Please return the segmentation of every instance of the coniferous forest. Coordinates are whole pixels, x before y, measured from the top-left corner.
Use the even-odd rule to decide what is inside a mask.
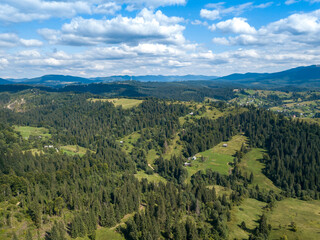
[[[140,101],[135,106],[126,107],[90,93],[48,92],[33,89],[17,93],[6,93],[1,95],[0,124],[0,226],[2,239],[116,239],[111,237],[100,237],[100,232],[105,228],[122,239],[234,239],[233,223],[236,209],[241,208],[246,201],[255,201],[263,206],[255,218],[255,222],[244,221],[234,226],[249,239],[269,239],[276,230],[270,219],[275,208],[288,198],[304,202],[317,202],[320,198],[320,125],[274,113],[266,109],[216,101],[197,102],[170,100],[147,97],[130,100]],[[204,153],[225,143],[221,151],[228,151],[235,136],[245,139],[232,154],[230,162],[224,165],[228,169],[226,173],[213,166],[200,168],[211,161]],[[264,166],[258,174],[249,165],[248,156],[258,150],[263,152],[262,157],[254,160],[254,164],[260,164]],[[287,227],[290,234],[302,232],[295,220]],[[258,182],[262,175],[271,183],[266,188],[263,182]],[[34,132],[42,129],[45,133]],[[222,156],[214,155],[214,160]]]

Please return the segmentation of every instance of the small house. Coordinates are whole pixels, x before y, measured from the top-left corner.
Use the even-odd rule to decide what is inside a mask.
[[[228,147],[228,144],[223,144],[223,147]]]
[[[197,158],[198,157],[194,156],[193,155],[192,160],[196,160]]]
[[[191,166],[191,163],[185,162],[184,165],[185,167],[190,166]]]
[[[123,144],[124,142],[125,141],[120,141],[120,144]]]
[[[189,115],[194,115],[194,112],[190,112]]]

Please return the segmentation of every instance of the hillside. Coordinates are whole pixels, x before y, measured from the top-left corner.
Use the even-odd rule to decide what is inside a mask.
[[[236,237],[256,239],[279,238],[285,235],[291,238],[317,239],[319,225],[317,221],[320,203],[319,183],[316,179],[320,170],[319,160],[320,152],[320,126],[299,121],[294,121],[266,110],[208,99],[204,102],[163,100],[154,98],[104,98],[100,95],[85,93],[42,92],[32,89],[18,93],[0,93],[0,101],[0,184],[3,190],[0,194],[0,238],[5,240],[18,239],[143,239],[148,236],[152,239],[232,239]]]

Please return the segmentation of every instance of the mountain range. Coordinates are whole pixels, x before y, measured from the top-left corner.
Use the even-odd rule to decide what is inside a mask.
[[[97,83],[106,82],[117,82],[135,80],[133,81],[148,82],[171,82],[194,81],[210,81],[230,84],[230,83],[253,87],[254,86],[258,87],[283,86],[316,87],[320,87],[320,65],[311,65],[313,66],[299,67],[275,73],[249,73],[241,74],[237,73],[222,77],[198,75],[172,76],[155,75],[135,76],[130,76],[126,75],[120,76],[100,77],[94,78],[86,78],[74,76],[62,75],[46,75],[41,77],[28,79],[0,79],[0,84],[17,84],[38,85],[54,87],[60,87],[68,85]]]

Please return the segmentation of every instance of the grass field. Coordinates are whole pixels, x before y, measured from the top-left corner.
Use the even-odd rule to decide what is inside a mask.
[[[211,149],[204,152],[197,154],[197,160],[192,161],[192,166],[187,168],[189,175],[190,176],[191,176],[198,171],[202,170],[211,169],[220,173],[223,174],[227,175],[231,166],[227,164],[230,162],[233,162],[233,157],[229,155],[217,153]],[[205,158],[204,162],[201,162],[201,155]]]
[[[96,240],[125,240],[125,238],[119,233],[112,229],[106,228],[101,228],[96,231]]]
[[[155,149],[152,149],[148,151],[147,156],[147,160],[148,164],[153,164],[155,160],[156,159],[160,156],[159,155]]]
[[[299,239],[303,240],[308,239],[313,240],[320,239],[320,201],[303,201],[295,199],[289,198],[277,203],[277,204],[274,210],[268,214],[268,223],[272,225],[272,229],[270,239],[280,239],[284,234],[290,239]],[[295,222],[297,226],[297,232],[293,232],[290,226],[291,222]]]
[[[65,145],[67,146],[62,146],[61,148],[62,152],[63,152],[69,155],[77,155],[75,154],[82,156],[86,153],[88,149],[80,146],[74,145]]]
[[[226,154],[232,156],[238,151],[241,149],[242,144],[246,144],[247,143],[247,139],[245,136],[241,135],[235,135],[230,141],[226,142],[222,142],[213,148],[213,151],[217,153],[224,154]],[[223,147],[223,144],[227,144],[228,145],[227,147]]]
[[[228,196],[230,196],[231,192],[232,194],[232,189],[225,187],[217,185],[211,185],[207,186],[207,188],[212,189],[214,186],[217,196],[223,196],[225,194]]]
[[[263,209],[262,209],[266,204],[257,200],[248,198],[243,201],[240,206],[234,206],[232,210],[231,211],[231,220],[228,224],[229,230],[229,238],[230,240],[237,239],[248,239],[249,236],[247,231],[245,231],[239,227],[239,226],[243,220],[246,224],[246,226],[249,230],[253,230],[258,224],[257,221],[260,217],[262,214]]]
[[[190,180],[192,175],[201,170],[211,169],[225,175],[229,174],[231,167],[228,163],[233,163],[233,156],[236,150],[240,150],[242,144],[248,140],[243,135],[238,135],[233,137],[230,141],[226,142],[222,142],[213,148],[201,153],[196,154],[197,160],[192,161],[192,167],[187,167],[188,173],[188,180]],[[223,144],[228,144],[228,147],[223,147]],[[201,161],[201,157],[204,157],[204,161]]]
[[[273,182],[262,173],[262,169],[266,166],[264,164],[259,161],[263,156],[264,150],[262,149],[253,149],[247,153],[243,158],[240,164],[241,169],[243,170],[243,174],[245,171],[249,177],[251,173],[252,172],[254,176],[253,184],[254,186],[258,184],[260,188],[262,188],[268,190],[273,190],[277,193],[281,191],[281,190],[274,185]]]
[[[138,171],[134,176],[140,180],[143,178],[149,179],[147,180],[150,182],[155,182],[157,183],[161,181],[162,182],[166,183],[168,181],[159,175],[160,174],[154,173],[153,175],[149,175],[142,171]]]
[[[19,132],[24,139],[28,139],[31,136],[39,136],[49,138],[51,137],[51,134],[49,134],[49,130],[45,128],[41,127],[37,128],[38,127],[22,126],[14,126],[15,131]]]
[[[177,133],[176,135],[168,147],[168,149],[166,153],[162,155],[165,159],[169,159],[172,158],[170,157],[174,155],[178,156],[181,155],[183,148],[179,143],[178,145],[178,141],[180,140],[180,138]]]
[[[33,155],[38,154],[39,156],[42,152],[43,154],[43,151],[38,149],[30,149],[26,151],[22,151],[25,152],[30,151]]]
[[[118,106],[122,106],[123,109],[129,109],[137,106],[143,102],[143,100],[134,99],[124,98],[115,98],[111,99],[89,99],[90,101],[95,102],[99,101],[104,102],[109,102],[113,103],[116,107]]]
[[[132,153],[131,152],[134,147],[133,145],[136,143],[139,138],[140,138],[141,134],[137,132],[133,132],[132,134],[128,135],[123,138],[119,140],[119,144],[121,140],[122,141],[124,142],[120,145],[122,145],[124,150],[128,153]]]

